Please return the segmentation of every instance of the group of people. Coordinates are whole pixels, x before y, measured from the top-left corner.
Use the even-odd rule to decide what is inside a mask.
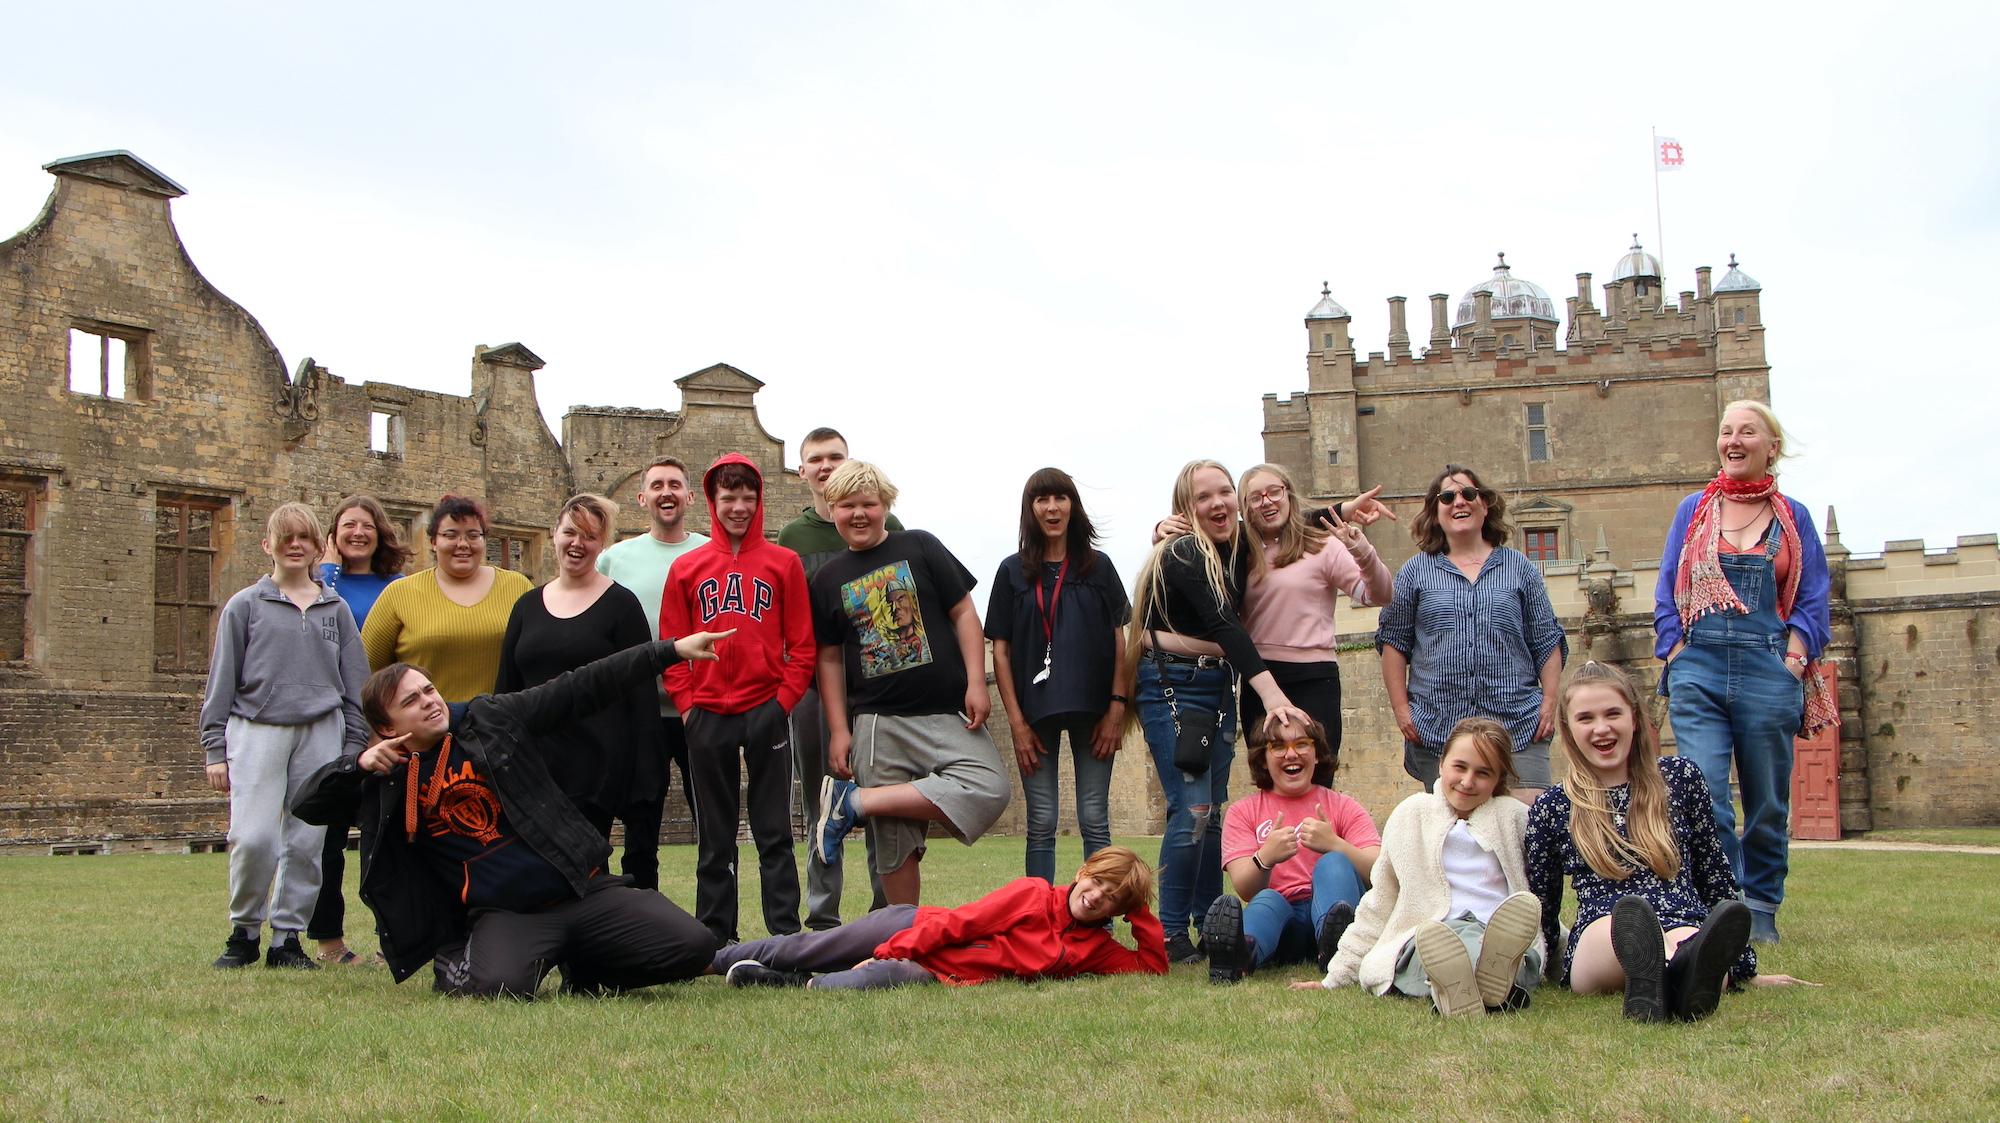
[[[202,728],[212,784],[231,794],[231,933],[218,967],[253,963],[268,920],[271,966],[314,966],[298,935],[319,941],[319,961],[353,962],[341,936],[340,860],[349,822],[361,825],[362,891],[398,982],[429,961],[446,992],[531,995],[551,968],[574,990],[617,990],[714,971],[741,985],[872,986],[1144,970],[1207,960],[1212,980],[1235,981],[1265,965],[1318,959],[1322,984],[1428,996],[1445,1015],[1520,1006],[1544,973],[1582,992],[1621,991],[1633,1018],[1702,1017],[1730,982],[1791,980],[1757,973],[1750,939],[1773,941],[1783,888],[1791,735],[1833,719],[1813,664],[1828,640],[1826,568],[1808,513],[1776,490],[1784,431],[1760,402],[1724,408],[1715,481],[1680,505],[1663,552],[1656,628],[1681,760],[1663,757],[1631,679],[1602,663],[1564,671],[1567,649],[1536,564],[1506,546],[1505,500],[1467,467],[1446,465],[1409,524],[1419,552],[1392,575],[1362,529],[1395,514],[1375,493],[1312,510],[1282,467],[1261,464],[1237,479],[1209,459],[1184,466],[1130,598],[1068,474],[1046,467],[1023,486],[1019,548],[998,566],[981,626],[972,575],[938,539],[895,520],[896,485],[828,428],[806,435],[799,470],[815,502],[767,542],[762,475],[747,457],[725,454],[702,475],[712,538],[688,532],[689,470],[670,456],[646,467],[639,487],[649,531],[614,545],[615,508],[598,495],[571,498],[552,529],[558,574],[542,588],[485,562],[486,515],[474,501],[446,495],[428,521],[435,566],[397,581],[406,554],[374,499],[345,500],[323,548],[317,518],[297,503],[272,512],[264,545],[274,569],[222,612]],[[1424,786],[1377,828],[1367,809],[1333,788],[1343,725],[1334,607],[1339,594],[1381,609],[1376,645],[1408,772]],[[987,640],[1026,802],[1026,877],[960,909],[921,908],[921,864],[932,825],[970,844],[993,826],[1010,800],[982,674]],[[1112,763],[1128,727],[1141,730],[1168,805],[1157,872],[1109,838]],[[657,892],[660,803],[678,764],[699,843],[692,917]],[[1086,863],[1067,886],[1056,882],[1057,777],[1066,735]],[[757,852],[766,939],[737,941],[739,789]],[[842,849],[855,828],[865,831],[874,909],[841,924]],[[790,818],[796,776],[810,821],[804,921]],[[1256,794],[1228,803],[1239,714]],[[1581,908],[1559,956],[1557,911],[1567,876]],[[612,821],[626,825],[621,877],[608,869]],[[1740,779],[1746,827],[1734,832],[1731,771]],[[1568,765],[1563,784],[1551,783],[1551,743]],[[1108,935],[1122,915],[1137,948]]]

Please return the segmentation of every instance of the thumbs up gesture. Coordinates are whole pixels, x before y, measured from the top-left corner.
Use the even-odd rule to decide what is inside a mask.
[[[1325,854],[1334,848],[1335,833],[1329,822],[1322,816],[1323,808],[1315,807],[1314,811],[1298,825],[1295,832],[1298,844],[1317,853]]]
[[[1284,825],[1285,814],[1280,812],[1258,850],[1258,855],[1265,867],[1273,866],[1294,856],[1299,848],[1298,828]]]

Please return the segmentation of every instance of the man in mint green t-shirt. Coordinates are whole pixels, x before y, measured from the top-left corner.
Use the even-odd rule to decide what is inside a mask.
[[[638,500],[648,517],[648,532],[614,544],[599,554],[597,569],[634,593],[645,610],[652,634],[658,639],[661,604],[669,569],[675,559],[708,541],[708,537],[687,531],[683,522],[691,497],[685,464],[673,456],[660,456],[645,468]],[[690,809],[694,805],[687,772],[688,755],[681,719],[663,688],[659,691],[662,751],[656,782],[648,782],[654,770],[644,769],[637,779],[635,798],[619,815],[625,826],[625,846],[620,869],[639,889],[658,889],[658,847],[664,800],[673,768],[678,766],[684,796]]]

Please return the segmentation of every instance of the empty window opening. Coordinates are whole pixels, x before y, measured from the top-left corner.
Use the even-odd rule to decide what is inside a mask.
[[[70,331],[69,364],[69,389],[75,393],[121,400],[127,397],[127,376],[130,359],[127,340],[116,336],[96,333],[73,327]]]
[[[381,456],[401,456],[403,452],[403,420],[401,415],[382,411],[370,411],[369,452]]]

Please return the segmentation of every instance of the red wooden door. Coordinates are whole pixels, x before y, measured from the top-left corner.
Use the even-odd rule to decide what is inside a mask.
[[[1790,835],[1795,839],[1838,840],[1842,837],[1839,809],[1839,774],[1840,752],[1838,726],[1820,731],[1813,738],[1796,738],[1792,786]],[[1833,665],[1821,663],[1816,667],[1829,692],[1837,698],[1837,673]]]

